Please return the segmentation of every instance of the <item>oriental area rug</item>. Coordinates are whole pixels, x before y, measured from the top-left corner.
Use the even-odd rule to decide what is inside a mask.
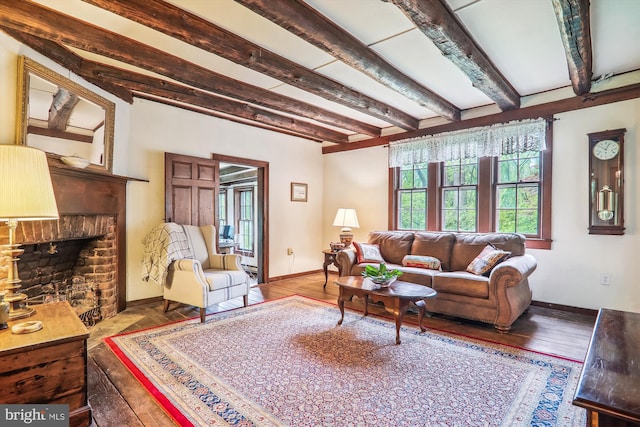
[[[212,426],[452,426],[585,426],[586,411],[571,404],[581,369],[580,363],[516,348],[431,330],[421,333],[417,325],[403,325],[401,332],[402,344],[395,346],[395,324],[390,320],[347,310],[343,324],[336,326],[341,313],[335,305],[299,296],[294,296],[208,316],[205,324],[193,319],[104,339],[111,349],[179,425]]]

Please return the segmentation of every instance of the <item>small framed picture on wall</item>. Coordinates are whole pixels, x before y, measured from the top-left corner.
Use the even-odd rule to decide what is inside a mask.
[[[299,183],[291,182],[291,201],[307,202],[307,195],[308,185],[304,183]]]

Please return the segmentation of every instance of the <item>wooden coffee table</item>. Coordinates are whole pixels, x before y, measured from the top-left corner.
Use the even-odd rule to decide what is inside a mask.
[[[424,286],[397,280],[386,288],[379,288],[371,281],[361,276],[346,276],[337,278],[336,283],[339,287],[338,305],[341,313],[341,319],[337,322],[340,326],[344,319],[344,302],[354,296],[362,297],[364,300],[364,315],[368,316],[368,303],[370,299],[373,302],[383,302],[385,310],[394,315],[396,326],[396,344],[400,344],[400,329],[402,321],[408,307],[411,302],[417,302],[436,295],[436,291],[428,287]],[[425,313],[425,305],[420,303],[416,305],[419,311],[419,323],[422,333],[426,330],[422,325],[422,321]]]

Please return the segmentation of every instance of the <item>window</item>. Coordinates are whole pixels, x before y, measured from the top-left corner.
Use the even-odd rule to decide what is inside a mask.
[[[220,189],[218,200],[219,227],[222,231],[223,226],[227,224],[227,196],[226,189]]]
[[[253,256],[254,252],[254,192],[253,188],[236,188],[235,192],[236,196],[236,201],[237,235],[236,244],[237,252],[246,256]]]
[[[495,229],[501,232],[518,232],[530,236],[537,236],[539,232],[540,217],[539,213],[540,209],[541,178],[540,174],[541,154],[536,151],[528,151],[499,157],[497,171]]]
[[[442,230],[449,231],[459,231],[472,232],[477,230],[477,203],[478,159],[465,159],[444,162],[441,167],[442,171]]]
[[[407,230],[426,229],[427,219],[427,201],[428,171],[426,162],[422,164],[405,166],[400,168],[400,188],[398,191],[398,229]]]
[[[527,236],[527,248],[549,249],[551,245],[551,195],[552,127],[547,127],[544,139],[545,150],[533,148],[512,150],[513,154],[424,163],[426,155],[409,156],[407,148],[401,148],[397,154],[399,161],[405,162],[404,157],[421,159],[421,163],[399,165],[390,169],[390,229],[407,230],[436,230],[462,232],[517,232]]]

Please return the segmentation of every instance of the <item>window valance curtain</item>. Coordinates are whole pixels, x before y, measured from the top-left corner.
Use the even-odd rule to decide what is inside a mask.
[[[529,151],[541,151],[545,149],[546,119],[516,121],[484,127],[479,127],[403,140],[390,143],[389,156],[389,167],[397,167],[405,165],[482,157],[487,156],[491,157]]]

